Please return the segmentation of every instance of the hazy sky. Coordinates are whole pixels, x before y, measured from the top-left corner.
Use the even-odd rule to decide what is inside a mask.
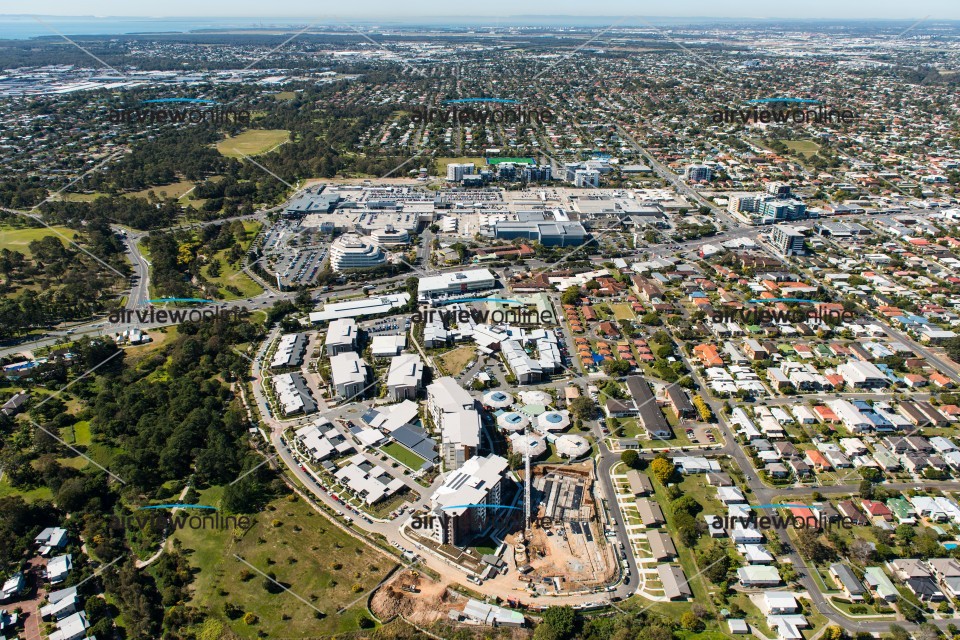
[[[518,15],[575,16],[700,16],[746,18],[834,18],[919,20],[929,16],[929,20],[960,19],[960,0],[727,0],[723,2],[716,0],[603,0],[591,2],[579,0],[482,0],[478,2],[449,0],[351,0],[347,2],[331,2],[327,0],[285,0],[269,3],[251,0],[163,0],[159,2],[133,2],[125,0],[5,0],[0,5],[0,14],[24,14],[74,16],[142,16],[165,17],[218,16],[229,17],[352,17],[365,19],[430,16],[484,16],[492,18]]]

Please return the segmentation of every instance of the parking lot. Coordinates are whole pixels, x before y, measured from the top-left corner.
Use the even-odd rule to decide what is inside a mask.
[[[683,428],[691,444],[715,444],[718,440],[714,429],[705,425],[690,425]]]
[[[361,323],[361,327],[370,337],[377,336],[402,335],[409,329],[410,323],[410,318],[403,316],[393,316],[393,317]]]
[[[268,258],[265,268],[277,275],[283,285],[293,287],[314,285],[327,256],[326,239],[315,228],[303,227],[298,221],[280,220],[265,233],[262,248],[263,252]]]

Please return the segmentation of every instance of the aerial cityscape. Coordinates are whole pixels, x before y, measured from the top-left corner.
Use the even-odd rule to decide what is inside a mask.
[[[121,10],[114,3],[41,1],[3,9],[0,33],[0,640],[426,639],[443,640],[956,640],[960,632],[960,13],[947,1],[775,4],[634,6],[621,2],[454,6],[426,1],[406,8],[368,0],[321,17],[296,0],[269,9],[215,1]]]

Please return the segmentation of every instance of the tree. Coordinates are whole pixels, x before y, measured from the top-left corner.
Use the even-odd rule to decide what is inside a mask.
[[[700,560],[700,564],[705,567],[702,572],[709,580],[715,584],[720,584],[726,581],[727,576],[730,566],[730,558],[725,548],[720,545],[715,543],[706,551]]]
[[[693,404],[697,410],[702,421],[707,422],[712,421],[713,417],[712,411],[700,394],[693,397]]]
[[[651,312],[642,316],[641,321],[643,324],[651,326],[658,326],[662,324],[658,314],[655,312]]]
[[[571,401],[569,408],[571,412],[577,419],[584,420],[589,420],[594,417],[596,410],[596,404],[592,399],[586,396],[582,396]]]
[[[901,626],[895,624],[891,624],[889,628],[889,632],[892,640],[910,640],[910,635],[908,631]]]
[[[557,637],[561,640],[572,637],[575,630],[576,622],[576,612],[569,606],[558,607],[554,606],[546,609],[543,614],[543,621],[547,624],[557,633]]]
[[[566,288],[561,296],[561,303],[565,305],[576,305],[580,301],[581,293],[579,287],[574,285]]]
[[[675,514],[686,513],[692,516],[695,516],[702,511],[703,507],[698,501],[691,496],[685,495],[673,501],[672,506],[673,511]]]
[[[948,340],[944,343],[944,347],[948,356],[956,362],[960,363],[960,337],[956,337]]]
[[[860,565],[865,565],[870,561],[874,554],[874,547],[868,542],[862,538],[858,538],[849,545],[848,553],[850,557]]]
[[[818,532],[811,528],[805,528],[797,530],[797,548],[800,553],[808,559],[815,563],[822,563],[834,558],[834,552],[820,541]]]
[[[696,632],[702,631],[705,626],[701,620],[696,615],[690,611],[687,611],[682,614],[680,618],[680,625],[686,630]]]
[[[671,460],[659,454],[652,462],[650,466],[651,473],[657,478],[660,483],[664,485],[668,484],[673,477],[675,472],[675,466]]]
[[[621,461],[625,464],[632,469],[638,468],[640,458],[638,453],[634,450],[625,450],[621,455]]]
[[[533,640],[561,640],[560,636],[553,627],[545,622],[541,622],[536,628],[533,635]]]
[[[631,369],[629,363],[624,360],[605,360],[602,365],[602,368],[605,374],[611,377],[616,377],[626,375]]]
[[[826,640],[841,640],[845,636],[845,632],[842,628],[836,625],[830,625],[825,629],[822,637]]]
[[[902,546],[908,546],[911,541],[913,540],[916,535],[916,531],[912,525],[902,524],[895,529],[895,534]]]
[[[922,623],[914,634],[915,640],[938,640],[941,634],[938,627],[930,623]]]
[[[923,610],[917,605],[906,598],[900,597],[898,600],[898,608],[908,622],[918,623],[922,622],[925,618]]]
[[[679,512],[674,519],[674,524],[681,543],[688,548],[692,548],[695,546],[700,534],[697,528],[697,521],[693,516],[686,512]]]

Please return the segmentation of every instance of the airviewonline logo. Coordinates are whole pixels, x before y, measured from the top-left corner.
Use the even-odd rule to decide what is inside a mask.
[[[251,117],[249,110],[221,106],[214,100],[195,98],[163,98],[142,101],[141,106],[132,108],[115,108],[110,110],[109,121],[113,124],[143,125],[152,124],[198,124],[202,123],[217,124],[234,124],[249,125]]]
[[[237,529],[247,530],[254,524],[250,517],[243,515],[222,515],[215,506],[180,503],[141,506],[136,512],[117,518],[124,527],[142,529],[150,525],[158,529],[171,529],[214,530],[227,531]],[[189,513],[189,510],[203,510],[204,514]]]
[[[511,299],[478,297],[480,298],[460,298],[434,303],[443,306],[456,304],[480,302],[485,303],[497,303],[516,306],[503,309],[489,309],[465,308],[446,310],[429,309],[416,311],[411,318],[413,322],[422,324],[441,321],[448,326],[453,323],[460,323],[473,322],[479,324],[510,324],[522,326],[539,326],[556,322],[555,316],[551,310],[540,311],[536,309],[525,306],[522,302]]]
[[[487,122],[509,124],[528,124],[553,123],[555,116],[551,110],[544,108],[540,109],[523,107],[518,100],[500,98],[487,97],[483,98],[465,98],[443,101],[440,109],[430,106],[410,106],[405,108],[411,115],[412,122],[433,122],[470,123],[483,124]]]
[[[108,317],[108,321],[115,324],[130,323],[136,321],[140,323],[170,323],[197,322],[213,319],[232,319],[237,321],[250,315],[250,310],[246,306],[230,307],[223,305],[216,305],[206,308],[174,308],[170,309],[156,308],[152,304],[185,303],[200,303],[213,304],[214,300],[195,298],[162,298],[147,300],[149,307],[138,309],[116,309]]]
[[[785,310],[773,309],[761,306],[754,306],[742,309],[724,307],[714,310],[712,316],[712,322],[744,322],[758,325],[766,323],[799,323],[813,320],[834,326],[853,321],[856,317],[856,313],[843,309],[836,309],[829,306],[824,302],[816,300],[796,298],[772,298],[768,299],[753,299],[746,301],[751,304],[760,305],[779,302],[800,305],[814,305],[814,308],[799,306]]]
[[[823,510],[818,510],[802,504],[780,503],[753,505],[749,506],[750,510],[778,509],[805,510],[799,513],[793,512],[786,515],[776,513],[772,516],[760,515],[754,512],[749,512],[744,515],[737,515],[715,516],[709,526],[715,530],[729,530],[738,526],[742,528],[753,528],[759,530],[784,529],[792,528],[797,529],[802,529],[806,528],[828,530],[835,527],[839,527],[849,530],[855,525],[854,520],[850,516],[828,515]]]
[[[771,516],[762,515],[752,512],[736,516],[715,516],[709,526],[715,530],[730,530],[736,528],[753,528],[761,531],[775,529],[801,529],[805,528],[827,530],[838,526],[849,531],[855,525],[854,520],[848,516],[828,515],[821,510],[816,511],[807,505],[787,503],[774,503],[749,506],[751,510],[777,509],[807,510],[799,513],[793,512],[786,515],[775,514]],[[522,511],[521,507],[505,505],[475,504],[465,504],[440,507],[445,511],[460,509],[477,509]],[[439,520],[434,514],[414,514],[410,520],[411,528],[417,530],[432,529]],[[550,517],[535,518],[536,524],[543,528],[550,528],[556,522]]]
[[[713,112],[712,119],[715,124],[723,124],[801,124],[853,123],[859,117],[854,110],[829,108],[821,100],[787,97],[752,99],[745,102],[747,109],[718,109]],[[773,108],[763,108],[768,104]]]

